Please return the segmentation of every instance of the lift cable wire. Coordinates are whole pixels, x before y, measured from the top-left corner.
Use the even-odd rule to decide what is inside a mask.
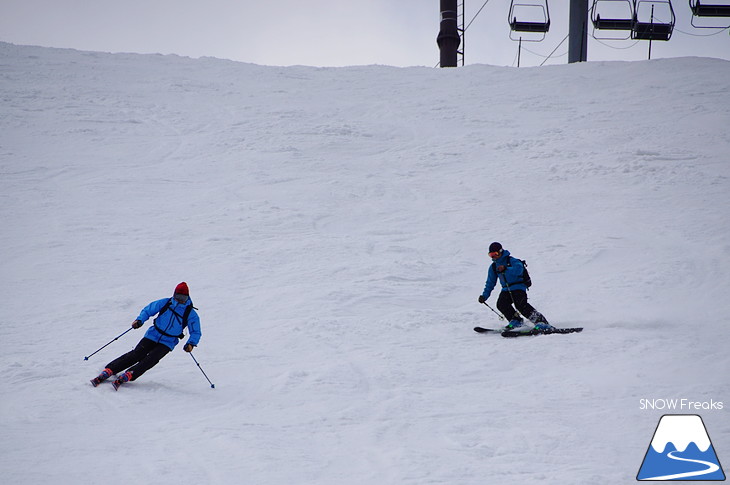
[[[553,50],[544,60],[540,65],[541,66],[549,59],[550,59],[557,49],[569,38],[569,34],[565,36],[565,37]]]
[[[524,47],[522,47],[522,50],[530,53],[545,60],[541,65],[540,63],[541,67],[544,63],[544,62],[551,58],[558,58],[563,57],[569,54],[569,53],[570,52],[566,51],[561,54],[557,55],[553,55],[553,53],[547,56],[544,55]]]
[[[730,29],[730,27],[702,27],[705,28],[714,28],[718,29],[718,31],[711,34],[695,34],[690,32],[686,32],[679,29],[675,28],[674,30],[683,34],[696,37],[708,37],[720,34],[729,29]]]
[[[516,64],[519,57],[519,50],[518,50],[514,57],[513,62],[511,66],[511,67],[515,67],[515,63]]]
[[[540,57],[544,59],[540,66],[544,65],[546,61],[553,57],[557,58],[559,57],[563,57],[570,52],[566,52],[557,56],[553,56],[553,55],[569,37],[568,34],[553,50],[550,54],[546,56],[542,54],[533,51],[524,47],[520,48],[536,56]],[[513,68],[517,58],[517,54],[512,64]]]
[[[629,46],[623,47],[619,47],[606,43],[601,40],[594,37],[593,38],[594,40],[606,47],[616,50],[625,50],[630,49],[639,44],[640,40],[637,40],[634,42]],[[616,39],[619,40],[623,40],[621,41],[630,40],[628,39]]]
[[[481,12],[489,2],[491,0],[486,0],[484,3],[471,20],[466,26],[464,29],[464,33],[474,21]]]

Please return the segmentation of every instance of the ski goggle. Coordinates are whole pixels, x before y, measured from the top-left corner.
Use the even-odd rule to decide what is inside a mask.
[[[177,293],[175,294],[174,295],[174,299],[180,303],[184,303],[188,301],[189,297],[190,296],[186,295]]]
[[[501,252],[502,251],[492,251],[494,252],[490,252],[489,255],[492,259],[497,259],[499,256]]]

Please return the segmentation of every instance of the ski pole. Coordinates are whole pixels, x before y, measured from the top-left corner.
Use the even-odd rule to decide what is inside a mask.
[[[485,302],[482,303],[487,306],[490,310],[496,314],[500,320],[504,320],[504,316],[503,316],[496,311],[489,305]]]
[[[210,387],[213,388],[215,388],[215,386],[210,380],[200,365],[197,360],[194,356],[192,352],[189,353],[189,354],[197,365],[200,370],[203,374],[208,382],[210,383]]]
[[[521,314],[517,308],[517,304],[516,303],[512,292],[510,286],[507,281],[506,276],[504,276],[504,282],[508,292],[512,301],[512,303],[515,309],[518,314]]]
[[[118,336],[113,339],[109,342],[88,356],[85,356],[84,359],[85,361],[89,360],[90,357],[97,353],[101,350],[115,341],[131,330],[133,330],[133,327],[130,327],[130,328]]]

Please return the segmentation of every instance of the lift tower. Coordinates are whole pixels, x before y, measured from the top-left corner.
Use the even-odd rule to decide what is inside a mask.
[[[569,27],[569,63],[579,62],[583,62],[587,61],[587,52],[588,14],[589,10],[588,5],[588,0],[570,0]]]
[[[441,16],[439,33],[436,40],[440,50],[440,67],[457,67],[458,49],[461,42],[458,25],[458,0],[440,0],[440,10]]]

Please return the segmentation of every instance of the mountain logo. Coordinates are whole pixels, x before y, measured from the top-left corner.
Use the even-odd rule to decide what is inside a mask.
[[[704,423],[699,415],[664,415],[660,419],[637,476],[637,481],[668,481],[673,480],[724,481],[726,478],[708,434]]]

